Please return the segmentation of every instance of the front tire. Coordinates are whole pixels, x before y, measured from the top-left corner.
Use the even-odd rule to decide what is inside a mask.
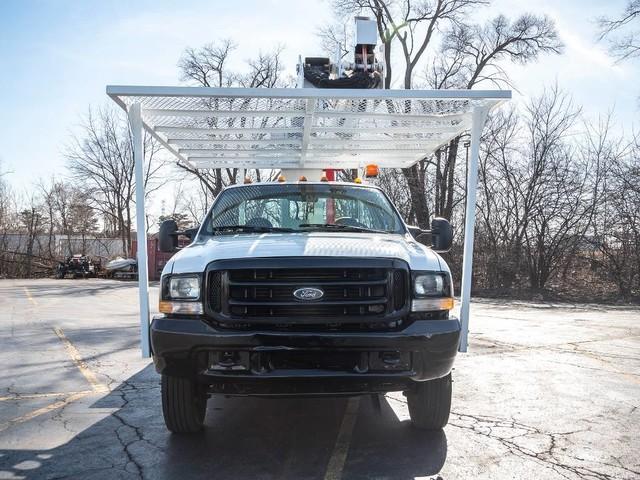
[[[452,383],[451,372],[447,376],[429,381],[417,382],[412,390],[404,392],[407,398],[410,417],[413,424],[416,428],[427,430],[438,430],[443,428],[447,423],[450,415],[452,394]]]
[[[187,378],[174,377],[163,374],[161,382],[162,402],[162,407],[165,423],[168,429],[174,433],[194,433],[200,431],[203,426],[206,409],[206,395],[195,381]]]

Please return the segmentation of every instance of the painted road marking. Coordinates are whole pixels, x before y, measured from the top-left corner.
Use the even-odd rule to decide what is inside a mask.
[[[69,395],[82,394],[86,394],[93,393],[93,390],[85,390],[83,391],[61,392],[40,393],[26,394],[16,394],[5,396],[0,396],[0,402],[5,401],[17,401],[27,399],[47,398],[58,397],[63,397]]]
[[[64,399],[56,401],[44,407],[32,411],[4,423],[0,424],[0,432],[14,425],[22,423],[42,415],[64,407],[71,403],[83,398],[91,394],[108,392],[109,390],[107,386],[99,382],[93,371],[91,371],[77,349],[66,336],[61,328],[55,326],[53,329],[55,333],[62,342],[68,354],[76,366],[91,386],[91,390],[80,391],[76,392],[35,394],[27,395],[14,395],[6,397],[0,397],[1,401],[34,398],[67,396]],[[25,292],[32,302],[36,302],[30,296],[30,294],[25,286]]]
[[[23,289],[28,299],[34,306],[38,304],[38,303],[33,297],[29,290],[25,285],[23,288]]]
[[[65,399],[57,401],[49,405],[32,411],[26,414],[8,421],[4,423],[0,424],[0,432],[17,424],[23,423],[34,418],[63,407],[92,393],[94,393],[92,390],[87,392],[80,392],[67,396]]]
[[[88,382],[95,393],[104,393],[109,391],[108,387],[100,382],[98,380],[93,371],[91,371],[77,349],[66,336],[61,328],[57,327],[52,328],[61,341],[62,341],[67,352],[77,367]]]
[[[337,480],[341,479],[348,452],[353,431],[357,418],[360,401],[360,397],[355,397],[348,400],[340,428],[332,454],[328,464],[324,479],[327,480]]]

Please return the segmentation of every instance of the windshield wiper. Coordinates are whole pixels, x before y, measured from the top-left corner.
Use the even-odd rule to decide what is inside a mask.
[[[216,226],[211,228],[212,232],[234,232],[257,233],[284,232],[294,232],[295,230],[290,228],[276,227],[257,226],[245,225],[223,225],[221,226]]]
[[[333,229],[347,231],[365,232],[372,233],[383,233],[387,234],[392,232],[387,231],[383,230],[370,229],[368,228],[342,224],[328,223],[306,223],[298,225],[301,228],[311,228],[326,229],[330,230]]]

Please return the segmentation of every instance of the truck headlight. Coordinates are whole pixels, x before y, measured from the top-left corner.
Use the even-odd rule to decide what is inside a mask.
[[[195,276],[192,277],[188,276],[170,277],[169,286],[169,299],[197,299],[200,295],[200,278]]]
[[[183,276],[171,276],[162,278],[162,287],[161,298],[159,304],[159,312],[169,314],[181,314],[202,315],[204,312],[202,301],[198,301],[200,297],[200,276],[194,275],[187,275]]]
[[[411,309],[413,312],[436,311],[451,310],[453,307],[453,295],[450,275],[446,272],[415,272],[413,275],[413,297]]]
[[[424,297],[443,296],[445,293],[445,282],[444,275],[435,273],[429,273],[427,274],[419,274],[414,277],[414,292],[417,297]]]

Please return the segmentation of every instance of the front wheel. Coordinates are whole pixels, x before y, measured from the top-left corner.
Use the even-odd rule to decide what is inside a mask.
[[[410,417],[412,422],[415,427],[426,430],[437,430],[442,428],[447,424],[451,408],[452,390],[452,383],[451,372],[447,376],[429,381],[421,382],[417,382],[411,390],[404,392],[407,398]]]
[[[195,381],[186,378],[174,377],[163,374],[161,383],[162,399],[162,407],[165,424],[170,431],[176,433],[194,433],[201,430],[203,426],[206,409],[206,395]]]

